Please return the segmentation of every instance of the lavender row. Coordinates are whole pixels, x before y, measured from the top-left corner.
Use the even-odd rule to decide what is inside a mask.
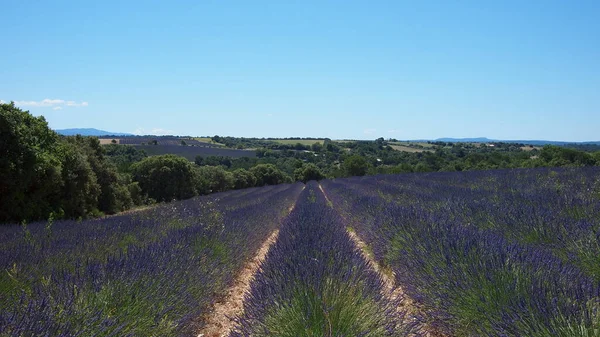
[[[251,289],[244,301],[244,314],[238,318],[239,326],[230,336],[287,336],[291,337],[306,336],[405,336],[412,326],[402,326],[403,314],[395,311],[396,304],[386,298],[381,278],[372,269],[352,242],[338,213],[329,207],[317,184],[311,181],[307,186],[295,208],[282,225],[278,239],[269,251],[265,260],[251,285]]]
[[[44,223],[28,225],[28,235],[12,236],[21,243],[12,246],[18,254],[2,249],[2,265],[7,267],[0,277],[0,326],[3,336],[114,336],[187,335],[202,326],[201,317],[226,287],[230,284],[247,259],[251,258],[269,234],[278,227],[288,208],[294,203],[302,188],[302,184],[284,186],[263,199],[263,204],[250,203],[236,209],[209,196],[164,205],[148,211],[78,223],[56,221],[48,231]],[[247,198],[253,199],[253,192],[247,194]]]
[[[397,282],[403,285],[408,294],[427,309],[435,327],[445,333],[464,336],[598,336],[600,329],[600,288],[593,271],[581,267],[581,259],[571,259],[559,255],[569,245],[567,235],[579,235],[572,242],[584,238],[595,239],[588,226],[581,221],[582,215],[572,218],[561,226],[567,233],[556,231],[552,219],[569,220],[569,207],[577,204],[594,213],[594,184],[598,170],[570,169],[566,170],[516,170],[469,174],[445,173],[417,175],[382,176],[371,179],[352,179],[321,182],[333,204],[341,209],[358,233],[370,246],[377,260],[394,270]],[[545,246],[544,241],[524,242],[516,237],[517,233],[524,233],[549,226],[543,233],[558,237]],[[570,187],[559,193],[540,195],[555,188],[557,184]],[[536,223],[517,223],[525,219],[535,219]],[[473,213],[486,215],[477,219]],[[507,220],[520,214],[512,223]],[[488,202],[495,206],[483,206]]]
[[[366,179],[349,179],[343,182],[345,187],[356,192],[364,198],[379,197],[401,205],[414,205],[426,209],[442,211],[464,224],[500,233],[509,240],[551,251],[555,256],[580,268],[591,277],[600,280],[600,167],[584,168],[566,168],[488,171],[482,172],[425,174],[370,177]]]

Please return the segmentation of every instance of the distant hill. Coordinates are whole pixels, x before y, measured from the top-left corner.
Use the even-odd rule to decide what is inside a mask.
[[[457,143],[466,142],[473,143],[477,143],[494,142],[494,140],[489,139],[485,137],[478,137],[476,138],[440,138],[433,140],[435,141],[450,142]]]
[[[68,129],[54,130],[59,134],[67,136],[71,136],[79,134],[85,136],[132,136],[133,134],[126,133],[122,133],[106,131],[93,128],[71,128],[73,129]]]
[[[459,143],[463,142],[472,143],[489,143],[493,142],[514,143],[520,143],[530,145],[540,145],[538,146],[547,145],[566,145],[570,144],[589,145],[600,145],[600,141],[577,142],[559,141],[537,140],[501,140],[489,139],[485,137],[480,137],[476,138],[439,138],[434,141],[448,142]]]

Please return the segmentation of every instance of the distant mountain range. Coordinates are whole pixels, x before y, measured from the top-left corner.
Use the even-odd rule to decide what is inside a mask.
[[[575,142],[561,141],[535,140],[501,140],[489,139],[485,137],[480,137],[476,138],[439,138],[434,141],[448,142],[459,143],[463,142],[474,143],[491,143],[495,142],[512,143],[519,143],[531,145],[565,145],[570,144],[593,145],[600,145],[600,141]]]
[[[422,139],[420,140],[408,140],[411,142],[420,142],[435,141],[459,143],[492,143],[496,142],[511,143],[518,143],[541,146],[546,145],[565,145],[569,144],[592,145],[600,145],[600,141],[575,142],[561,141],[535,140],[503,140],[491,139],[484,137],[477,137],[475,138],[440,138],[433,140]],[[70,129],[54,130],[59,134],[67,136],[70,136],[79,134],[85,136],[135,136],[132,134],[107,131],[91,128],[74,128]]]
[[[79,135],[86,136],[133,136],[133,134],[127,133],[123,133],[106,131],[93,128],[71,128],[73,129],[68,129],[54,130],[59,134],[67,136]]]

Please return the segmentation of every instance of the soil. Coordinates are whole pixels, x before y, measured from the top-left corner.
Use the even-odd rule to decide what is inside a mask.
[[[253,259],[247,262],[231,287],[227,289],[225,297],[221,301],[217,302],[209,313],[203,320],[206,324],[198,333],[197,337],[227,337],[236,325],[235,318],[239,316],[243,313],[243,302],[245,294],[249,292],[251,283],[262,262],[265,258],[270,248],[277,240],[279,234],[279,230],[274,230],[262,245]],[[291,214],[296,204],[296,201],[288,210]]]
[[[404,319],[412,319],[416,315],[422,315],[423,311],[411,298],[405,295],[401,286],[396,285],[395,278],[393,271],[384,268],[376,261],[372,255],[368,253],[368,246],[353,230],[347,229],[350,238],[361,252],[363,256],[382,279],[384,286],[384,290],[382,295],[389,299],[392,302],[396,302],[400,299],[399,305],[396,309],[398,313],[406,312],[407,314]],[[416,336],[430,337],[450,337],[424,324],[420,329],[420,333],[416,334]],[[319,188],[324,195],[329,205],[333,205],[321,185],[319,185]]]
[[[243,301],[245,293],[249,291],[251,282],[261,263],[265,258],[268,251],[272,244],[276,242],[280,230],[274,230],[262,245],[254,258],[246,263],[243,269],[236,279],[234,283],[226,292],[226,297],[221,301],[216,303],[210,313],[205,319],[206,324],[202,330],[198,333],[197,337],[227,337],[235,325],[234,318],[243,313]]]

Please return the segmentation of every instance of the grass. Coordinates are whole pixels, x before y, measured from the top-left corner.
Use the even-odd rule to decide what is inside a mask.
[[[395,145],[411,147],[416,147],[431,148],[435,146],[436,145],[425,142],[415,142],[403,141],[399,141],[397,142],[389,142],[390,145]]]
[[[541,150],[541,147],[537,146],[529,147],[531,146],[524,146],[519,148],[524,151],[531,151],[535,149],[536,150]]]
[[[225,146],[225,144],[220,143],[216,142],[209,137],[193,137],[193,139],[198,140],[196,141],[208,143],[221,146]]]
[[[8,237],[1,240],[0,277],[0,336],[165,336],[190,335],[200,323],[192,320],[206,312],[215,296],[223,291],[264,238],[280,221],[279,209],[287,209],[296,196],[281,188],[271,188],[271,192],[260,194],[258,189],[224,194],[236,201],[228,203],[227,198],[202,197],[163,205],[125,216],[116,216],[82,222],[58,221],[51,226],[41,223],[12,227]]]
[[[254,336],[307,337],[362,336],[367,337],[382,336],[386,335],[385,327],[382,323],[382,308],[374,301],[361,293],[360,286],[330,280],[322,293],[318,293],[311,287],[300,288],[291,300],[269,313],[265,319],[264,334],[259,333]]]
[[[390,145],[392,148],[393,149],[397,151],[401,151],[413,153],[420,152],[428,151],[430,150],[418,148],[401,145]]]
[[[256,157],[256,151],[211,147],[187,146],[155,145],[133,145],[138,149],[144,149],[149,156],[168,154],[173,154],[182,156],[191,161],[194,161],[195,157],[199,155],[203,157],[210,156],[225,156],[234,158],[247,157]]]
[[[267,140],[272,141],[276,143],[288,145],[294,145],[299,143],[306,146],[312,146],[312,145],[317,143],[319,144],[323,144],[324,140],[322,139],[314,139],[316,140],[308,139],[269,139]]]

